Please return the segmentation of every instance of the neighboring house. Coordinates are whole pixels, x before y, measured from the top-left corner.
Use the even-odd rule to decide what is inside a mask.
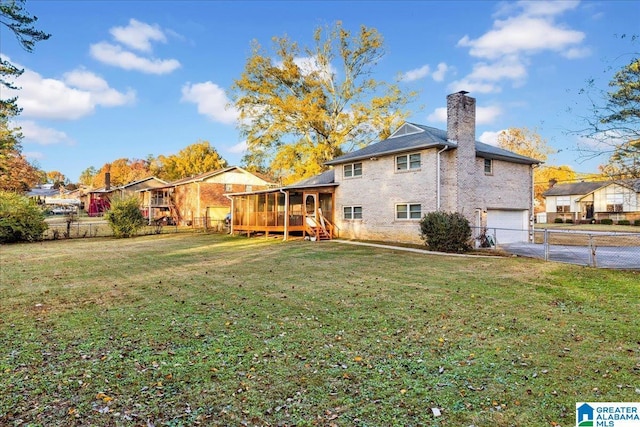
[[[439,210],[460,212],[468,218],[476,233],[483,227],[497,229],[497,243],[529,240],[533,224],[533,166],[541,162],[475,140],[475,99],[467,96],[465,91],[447,96],[447,131],[411,123],[406,123],[387,139],[329,161],[327,165],[333,166],[333,181],[323,183],[321,188],[327,193],[331,187],[331,210],[323,207],[319,216],[317,209],[322,200],[309,198],[317,189],[312,180],[281,189],[285,193],[301,188],[301,215],[319,223],[326,218],[333,224],[333,234],[343,238],[420,243],[419,221],[426,213]],[[253,194],[234,195],[234,216],[250,216],[245,208],[240,207],[240,198],[253,199]],[[234,228],[239,231],[247,231],[250,225],[234,217]],[[284,197],[276,197],[275,207],[281,204],[291,212],[292,204],[284,202]],[[254,211],[268,213],[257,201],[251,207]],[[282,224],[276,231],[294,231],[292,227]],[[260,231],[260,223],[255,223],[253,231]],[[311,234],[312,227],[303,232]],[[290,214],[282,217],[292,219]]]
[[[148,177],[115,187],[111,187],[110,182],[110,175],[108,172],[105,177],[105,187],[88,191],[83,202],[86,210],[89,216],[101,216],[109,209],[111,200],[115,197],[127,197],[135,195],[139,192],[147,189],[159,187],[167,184],[166,181],[153,176]]]
[[[584,222],[598,222],[604,219],[610,219],[614,221],[627,220],[632,223],[636,220],[640,220],[640,179],[633,180],[584,182],[565,184],[557,184],[553,186],[543,194],[546,204],[546,219],[549,224],[555,222],[556,218],[560,218],[564,221],[570,220],[575,223]]]
[[[48,212],[59,213],[77,213],[78,206],[81,206],[80,195],[81,191],[79,190],[68,191],[63,188],[54,189],[53,184],[44,184],[31,189],[26,195],[34,200],[40,205],[45,208]]]
[[[222,222],[230,211],[231,201],[224,194],[236,192],[262,190],[277,186],[266,178],[250,172],[236,166],[231,166],[182,179],[140,192],[143,211],[150,222],[162,220],[181,225],[203,225],[215,221]]]

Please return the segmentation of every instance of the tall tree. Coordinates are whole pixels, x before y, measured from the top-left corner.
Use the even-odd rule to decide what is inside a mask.
[[[43,173],[39,168],[32,164],[18,151],[13,151],[7,156],[5,162],[6,170],[0,174],[0,190],[10,191],[20,193],[28,192],[27,191],[43,181]]]
[[[0,24],[8,28],[16,37],[20,46],[28,52],[32,52],[37,42],[49,39],[51,35],[37,29],[32,25],[39,19],[35,16],[31,16],[24,8],[25,0],[2,0],[0,3]],[[17,89],[17,88],[10,79],[14,79],[22,74],[24,70],[18,68],[8,60],[0,57],[0,84],[8,88]],[[0,99],[0,115],[7,117],[15,116],[19,114],[20,110],[16,103],[17,97],[6,99]]]
[[[92,166],[91,166],[86,169],[82,171],[79,177],[79,183],[85,185],[89,186],[92,185],[94,177],[99,172]]]
[[[555,152],[553,148],[549,146],[546,140],[535,131],[527,128],[510,128],[500,132],[498,136],[498,146],[518,154],[539,160],[543,162],[547,160],[549,155]],[[552,179],[558,182],[572,180],[576,178],[576,173],[568,166],[556,166],[542,165],[534,169],[534,193],[535,207],[536,211],[541,211],[544,204],[544,198],[542,195],[549,187],[549,183]]]
[[[208,141],[199,141],[182,149],[178,154],[166,156],[159,155],[158,158],[150,160],[152,172],[159,177],[166,180],[171,181],[222,168],[227,166],[227,161],[222,158],[214,147],[212,147]]]
[[[150,176],[151,174],[146,160],[136,159],[120,158],[104,165],[98,172],[93,175],[92,184],[93,188],[97,188],[105,186],[106,180],[106,173],[110,172],[110,186],[119,186]]]
[[[609,156],[607,163],[600,168],[602,172],[612,178],[640,178],[640,53],[636,51],[625,56],[631,56],[629,62],[624,64],[613,76],[608,85],[609,91],[596,89],[596,79],[591,79],[588,83],[587,88],[580,92],[589,98],[591,111],[590,116],[584,118],[585,128],[573,132],[589,139],[589,144],[582,144],[580,148],[583,156],[596,157],[604,154]],[[640,38],[636,35],[629,37],[632,43],[636,43]],[[625,34],[620,38],[626,38]]]
[[[302,49],[286,37],[274,38],[273,53],[264,51],[257,41],[253,41],[252,54],[247,61],[242,76],[234,82],[234,104],[240,114],[239,126],[247,144],[247,154],[243,160],[246,165],[258,170],[267,169],[287,183],[318,174],[327,168],[323,163],[342,154],[388,136],[409,114],[401,109],[414,97],[413,93],[403,94],[397,85],[377,81],[371,77],[374,67],[384,54],[383,38],[375,29],[362,26],[355,37],[338,22],[331,28],[316,28],[314,35],[314,47]]]

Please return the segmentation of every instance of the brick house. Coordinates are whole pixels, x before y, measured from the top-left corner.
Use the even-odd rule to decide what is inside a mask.
[[[110,173],[105,173],[105,186],[101,188],[90,190],[81,199],[85,210],[89,216],[101,216],[109,209],[111,200],[115,197],[126,197],[136,195],[141,191],[159,187],[167,184],[167,182],[154,176],[151,176],[124,184],[113,188],[110,184]]]
[[[277,186],[266,178],[250,172],[236,166],[231,166],[175,181],[162,186],[141,192],[141,203],[144,215],[151,221],[163,220],[180,225],[201,225],[214,223],[219,224],[230,211],[231,201],[224,194],[233,192],[262,190]]]
[[[465,91],[447,96],[447,131],[412,123],[405,123],[387,139],[334,159],[325,164],[334,167],[324,174],[320,185],[310,180],[280,190],[285,192],[297,189],[301,191],[302,215],[313,220],[324,219],[332,225],[332,234],[342,238],[420,243],[419,221],[426,213],[439,210],[460,212],[467,217],[473,227],[487,227],[496,229],[498,243],[529,240],[533,224],[533,168],[539,161],[493,146],[475,140],[475,99],[467,96]],[[324,208],[320,216],[308,198],[319,188],[331,193],[331,210]],[[233,218],[236,229],[243,230],[244,223]],[[306,233],[312,234],[313,229],[306,229]]]
[[[610,219],[614,221],[627,220],[632,223],[636,220],[640,220],[640,179],[631,180],[588,182],[583,182],[553,185],[550,189],[543,193],[545,200],[546,219],[547,223],[553,223],[558,217],[564,221],[570,220],[575,223],[584,222],[598,222],[604,219]]]

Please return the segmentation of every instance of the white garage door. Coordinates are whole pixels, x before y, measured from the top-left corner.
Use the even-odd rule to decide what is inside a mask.
[[[489,209],[487,212],[487,223],[488,233],[493,235],[495,229],[497,244],[511,243],[516,242],[526,242],[528,239],[528,210],[503,210]]]

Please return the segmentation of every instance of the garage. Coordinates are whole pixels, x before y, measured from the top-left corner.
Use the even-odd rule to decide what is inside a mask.
[[[524,242],[528,241],[528,210],[515,210],[493,209],[487,209],[487,225],[488,233],[492,235],[495,233],[496,239],[498,244],[518,242]]]

